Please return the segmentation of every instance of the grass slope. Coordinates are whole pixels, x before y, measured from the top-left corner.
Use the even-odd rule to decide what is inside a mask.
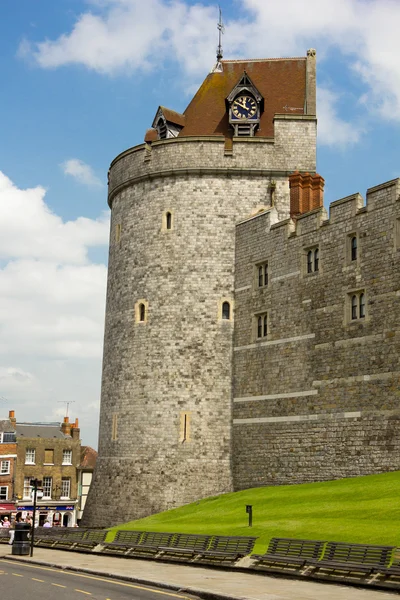
[[[400,546],[400,471],[383,474],[318,483],[287,486],[255,488],[205,499],[185,506],[121,525],[113,528],[111,538],[117,530],[122,529],[231,535],[253,535],[259,537],[253,552],[264,552],[272,536],[393,545]],[[248,528],[248,517],[245,511],[245,504],[253,504],[253,528]]]

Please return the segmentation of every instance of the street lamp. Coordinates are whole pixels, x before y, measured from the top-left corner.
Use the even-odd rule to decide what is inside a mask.
[[[36,507],[37,495],[38,487],[42,487],[42,481],[36,478],[30,480],[30,486],[33,487],[33,513],[31,533],[30,554],[31,558],[33,556],[34,536],[35,525],[36,511]]]

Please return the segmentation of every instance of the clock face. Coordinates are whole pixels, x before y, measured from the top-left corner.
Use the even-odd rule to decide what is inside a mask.
[[[238,119],[248,119],[254,117],[257,111],[257,103],[252,97],[243,95],[235,99],[232,105],[232,112],[234,116]]]

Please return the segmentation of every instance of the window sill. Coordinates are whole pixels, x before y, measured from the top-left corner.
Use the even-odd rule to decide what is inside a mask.
[[[72,466],[72,463],[62,463],[62,466]]]
[[[25,465],[31,465],[35,466],[37,464],[33,462],[25,462]]]
[[[54,466],[54,463],[43,463],[43,466]]]
[[[60,500],[68,500],[68,501],[72,499],[70,497],[66,497],[62,496],[61,495]]]
[[[4,472],[0,473],[0,477],[2,475],[10,475],[10,471],[8,472]]]

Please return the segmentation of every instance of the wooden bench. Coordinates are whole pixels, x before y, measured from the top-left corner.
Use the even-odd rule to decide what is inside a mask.
[[[56,547],[60,545],[67,547],[72,544],[73,541],[83,538],[87,530],[84,530],[72,528],[54,528],[54,532],[51,528],[45,529],[42,531],[35,529],[34,536],[34,545],[44,547]]]
[[[390,546],[385,546],[358,544],[343,543],[339,542],[328,542],[321,560],[308,560],[307,564],[314,567],[313,576],[323,575],[324,571],[329,571],[329,575],[344,576],[367,575],[387,569],[389,565],[394,547]]]
[[[116,535],[115,539],[111,542],[106,542],[103,544],[103,548],[102,552],[112,554],[121,554],[125,555],[129,553],[133,546],[138,545],[142,536],[144,532],[143,531],[123,530],[119,530]]]
[[[288,569],[293,570],[300,569],[305,566],[307,561],[317,561],[321,558],[326,541],[321,541],[285,538],[272,538],[270,542],[266,553],[262,555],[251,555],[251,558],[257,561],[255,568],[266,568],[270,570],[276,569],[281,570]]]
[[[159,546],[159,549],[167,558],[175,560],[187,560],[198,555],[203,553],[208,547],[212,538],[212,535],[192,534],[187,534],[180,533],[175,534],[169,546]]]
[[[74,543],[72,547],[75,550],[91,550],[104,541],[107,535],[107,530],[87,530],[84,535],[82,539],[77,539]]]
[[[396,547],[394,554],[393,561],[389,567],[382,570],[382,574],[386,582],[387,581],[397,584],[400,582],[400,550]]]
[[[170,547],[173,538],[175,534],[173,533],[151,532],[144,532],[140,540],[137,544],[132,544],[130,550],[129,555],[154,556],[160,552],[159,547]]]
[[[234,536],[214,536],[207,550],[203,551],[196,556],[193,562],[222,563],[231,563],[251,553],[257,538],[256,537]]]

